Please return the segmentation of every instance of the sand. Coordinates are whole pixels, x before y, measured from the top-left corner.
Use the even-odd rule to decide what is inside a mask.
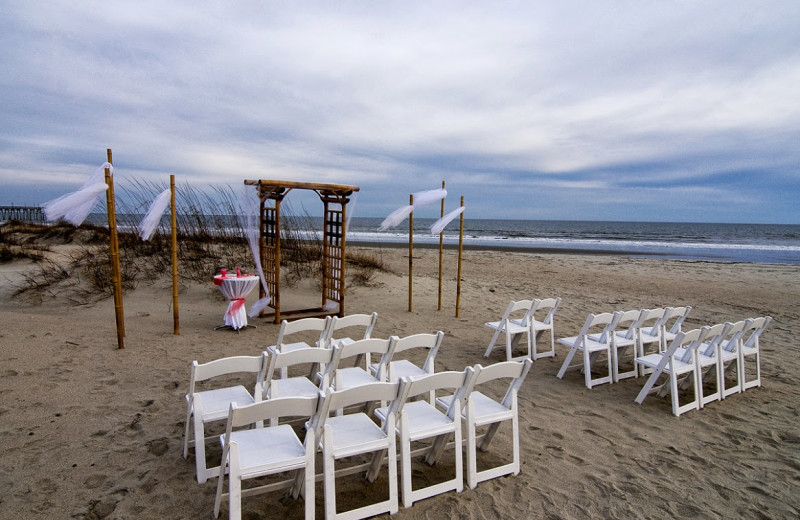
[[[641,378],[586,390],[580,373],[572,371],[562,380],[555,378],[566,351],[559,348],[557,358],[537,360],[520,393],[522,473],[492,480],[459,494],[450,492],[401,509],[395,518],[755,518],[797,518],[800,514],[800,436],[797,404],[800,400],[800,319],[800,270],[797,266],[718,263],[487,251],[465,251],[460,317],[455,317],[455,252],[446,253],[443,310],[437,311],[436,251],[415,250],[413,312],[408,312],[407,255],[402,249],[373,249],[395,272],[378,274],[370,287],[351,287],[347,301],[347,313],[378,311],[377,337],[444,330],[446,337],[437,362],[437,371],[504,360],[501,348],[486,359],[482,357],[491,335],[482,323],[499,317],[511,299],[560,296],[564,301],[556,316],[556,337],[576,334],[587,313],[647,307],[692,305],[687,328],[771,314],[774,321],[762,337],[763,386],[675,418],[667,398],[648,397],[642,406],[633,402],[645,379]],[[226,303],[210,280],[208,284],[183,284],[180,295],[181,336],[172,335],[171,286],[168,278],[142,284],[125,295],[126,350],[117,350],[112,300],[77,306],[62,296],[35,306],[9,300],[10,285],[29,264],[3,265],[0,278],[0,518],[211,518],[216,478],[202,485],[194,479],[194,460],[181,458],[189,363],[237,354],[256,354],[275,341],[278,326],[263,320],[251,320],[258,326],[241,332],[217,331]],[[302,518],[303,505],[274,493],[244,500],[244,518]],[[380,479],[370,486],[356,477],[341,484],[340,504],[360,505],[386,483]],[[284,291],[284,306],[320,298],[311,282]],[[452,472],[449,458],[433,468],[415,463],[415,481]],[[492,444],[488,457],[511,451],[506,428]],[[317,486],[317,517],[322,517],[322,483]]]

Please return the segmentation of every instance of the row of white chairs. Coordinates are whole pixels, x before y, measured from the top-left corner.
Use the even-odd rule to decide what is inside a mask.
[[[507,360],[529,358],[533,360],[545,357],[555,357],[554,328],[554,316],[561,302],[561,298],[549,298],[545,299],[531,299],[511,301],[503,315],[499,320],[485,323],[487,327],[494,331],[493,335],[483,357],[489,357],[498,339],[504,334]],[[524,335],[527,341],[527,354],[523,356],[513,356],[514,350]],[[546,331],[550,336],[550,349],[540,351],[540,338]]]
[[[557,376],[562,379],[568,369],[579,368],[584,372],[585,385],[590,389],[599,384],[618,382],[622,379],[646,374],[638,365],[634,364],[631,370],[621,371],[620,361],[630,349],[633,358],[644,356],[650,348],[662,353],[681,330],[685,320],[691,310],[690,306],[610,312],[589,315],[577,335],[558,339],[558,343],[570,348]],[[602,355],[607,361],[607,370],[601,375],[594,377],[591,369]],[[574,358],[579,352],[582,356],[578,363],[572,364]]]
[[[498,363],[487,367],[476,365],[459,372],[449,371],[415,377],[403,377],[393,382],[377,381],[342,389],[329,386],[313,395],[270,397],[250,404],[230,403],[223,443],[222,462],[216,471],[219,478],[214,509],[215,517],[219,514],[222,499],[228,498],[230,518],[241,518],[241,497],[290,487],[294,499],[304,492],[306,518],[314,518],[314,489],[316,480],[324,481],[325,518],[363,518],[387,512],[391,514],[398,511],[396,443],[400,444],[400,485],[404,507],[410,507],[415,501],[453,490],[459,492],[463,490],[462,443],[467,445],[467,484],[473,489],[481,481],[512,473],[519,474],[520,460],[517,393],[531,366],[531,360]],[[363,471],[368,481],[374,481],[388,457],[389,500],[338,513],[336,503],[336,478]],[[447,481],[416,489],[412,487],[411,460],[424,454],[427,464],[435,464],[450,446],[454,452],[455,476]],[[485,451],[503,421],[512,422],[512,453],[510,462],[479,471],[477,464],[477,450]],[[293,478],[242,491],[242,480],[296,470]],[[336,460],[372,453],[368,462],[340,470],[335,470]],[[288,417],[305,419],[305,437],[302,442],[291,425],[279,422]],[[497,379],[510,381],[502,398],[486,389],[498,387],[484,384]],[[319,450],[322,455],[322,473],[316,476],[315,455]],[[412,442],[431,440],[423,447],[412,450]],[[371,404],[379,403],[374,411],[377,422],[370,418]],[[228,493],[222,493],[226,473],[228,477]],[[204,395],[195,393],[195,403],[203,401]],[[336,351],[347,346],[335,345],[332,350]],[[485,432],[479,435],[477,429],[485,426]],[[466,439],[462,441],[462,427],[466,432]],[[289,352],[282,356],[292,356],[299,352]],[[325,349],[306,349],[320,353]],[[276,354],[274,348],[266,357]]]
[[[657,391],[660,396],[671,394],[673,415],[678,416],[688,411],[701,409],[711,402],[721,400],[751,388],[761,386],[760,351],[760,335],[773,319],[768,316],[733,322],[728,322],[677,333],[666,351],[637,357],[635,362],[639,366],[653,371],[635,400],[640,405],[649,394]],[[691,399],[681,404],[678,390],[692,387]],[[735,369],[736,384],[727,385],[727,374]],[[746,362],[747,358],[753,358],[754,369],[749,371]],[[705,392],[704,383],[712,380],[711,392]],[[661,385],[657,385],[663,374],[666,379]],[[754,376],[748,379],[748,372],[754,372]]]

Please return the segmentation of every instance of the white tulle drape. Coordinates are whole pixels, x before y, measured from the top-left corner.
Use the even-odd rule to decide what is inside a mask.
[[[465,208],[466,207],[462,206],[457,209],[452,211],[434,223],[431,228],[431,233],[435,235],[440,234],[449,223],[462,213],[463,213]]]
[[[138,226],[140,236],[142,240],[147,241],[152,237],[161,220],[162,215],[170,203],[171,197],[171,191],[168,187],[156,197],[152,203],[147,213]]]
[[[414,193],[413,198],[414,204],[405,206],[399,208],[386,217],[379,227],[379,231],[383,231],[395,227],[405,220],[416,208],[442,200],[447,196],[447,190],[442,188],[432,190]]]
[[[269,305],[271,298],[264,274],[260,256],[259,240],[260,230],[259,220],[260,212],[260,201],[258,188],[252,186],[244,185],[244,194],[243,198],[244,204],[245,231],[260,281],[266,296],[258,300],[251,306],[248,314],[251,318],[256,316]]]
[[[97,197],[108,189],[104,177],[105,167],[113,173],[113,166],[109,163],[105,163],[92,173],[84,184],[79,190],[47,202],[42,206],[47,220],[56,220],[61,218],[77,226],[83,222],[91,211]]]

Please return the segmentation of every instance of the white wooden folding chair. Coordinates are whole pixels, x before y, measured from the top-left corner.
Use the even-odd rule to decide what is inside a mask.
[[[613,313],[590,314],[581,329],[577,336],[559,338],[558,343],[568,346],[570,349],[557,375],[560,380],[567,370],[573,368],[583,368],[586,387],[590,389],[598,384],[609,383],[613,382],[612,373],[613,362],[611,348],[611,335],[622,313],[618,311]],[[605,354],[608,362],[607,367],[607,375],[595,378],[592,377],[592,367],[601,354]],[[573,366],[569,365],[578,351],[582,354],[581,362]],[[600,332],[593,332],[597,327],[601,328]]]
[[[483,357],[489,357],[497,341],[502,333],[505,337],[506,355],[508,360],[514,359],[513,351],[522,336],[525,335],[527,339],[527,357],[531,357],[532,344],[530,320],[532,311],[533,300],[522,300],[518,301],[511,301],[500,320],[485,323],[485,326],[495,331]]]
[[[719,343],[718,354],[720,358],[720,370],[719,379],[721,387],[721,397],[724,399],[734,394],[742,392],[740,380],[742,372],[740,363],[739,350],[744,332],[749,327],[753,320],[748,319],[733,323],[726,337]],[[727,376],[731,369],[735,370],[736,381],[735,384],[728,385]]]
[[[561,298],[548,298],[546,299],[534,299],[533,302],[530,317],[530,322],[532,330],[532,352],[530,357],[534,360],[546,357],[555,357],[554,316],[561,302]],[[550,349],[539,353],[539,341],[541,337],[547,331],[550,337]],[[537,319],[537,315],[542,318]]]
[[[650,353],[650,351],[660,352],[664,351],[663,342],[664,325],[673,313],[673,309],[669,307],[663,308],[649,309],[639,329],[639,341],[637,357],[642,357]],[[646,375],[652,372],[652,370],[643,365],[639,365],[639,375]]]
[[[214,509],[214,516],[219,517],[221,500],[229,499],[229,519],[241,519],[241,501],[243,497],[290,488],[292,497],[296,499],[303,487],[305,502],[305,519],[310,520],[315,517],[315,458],[317,443],[314,430],[307,431],[303,443],[299,439],[290,425],[271,426],[264,428],[238,429],[251,425],[287,417],[312,418],[318,407],[319,396],[307,397],[283,397],[239,407],[234,402],[229,410],[226,431],[222,439],[223,446],[222,461],[220,465]],[[283,472],[298,472],[288,479],[243,490],[243,481]],[[224,477],[228,473],[228,493],[222,493]]]
[[[720,345],[734,324],[729,323],[721,323],[709,327],[706,337],[703,342],[698,346],[696,359],[697,363],[699,404],[701,409],[710,402],[722,400],[722,382],[720,376]],[[712,392],[706,392],[705,388],[708,381],[713,379],[713,388]],[[688,382],[684,382],[684,386],[688,386]]]
[[[385,513],[394,514],[399,510],[397,487],[397,461],[394,411],[399,404],[399,383],[377,382],[341,390],[327,389],[319,411],[309,426],[321,441],[322,449],[325,508],[325,519],[360,519]],[[382,460],[388,453],[388,478],[389,496],[387,500],[339,513],[336,504],[336,479],[365,470],[367,481],[373,482],[382,468]],[[369,407],[374,401],[391,402],[385,423],[380,427],[363,411],[330,417],[330,412],[358,405],[358,410]],[[337,471],[335,465],[337,460],[372,453],[371,461]]]
[[[640,405],[652,391],[662,390],[671,393],[673,415],[678,416],[688,411],[700,408],[698,391],[699,381],[697,370],[696,351],[706,336],[709,328],[705,327],[687,332],[679,332],[665,352],[654,353],[636,358],[636,363],[649,367],[653,371],[635,400]],[[693,399],[681,405],[678,386],[684,377],[689,377],[693,387]],[[669,380],[657,388],[656,383],[662,375],[667,375]]]
[[[682,329],[685,320],[688,316],[692,309],[691,305],[681,307],[671,307],[672,311],[668,319],[665,321],[662,336],[661,350],[665,350],[670,343]]]
[[[637,355],[639,340],[639,330],[648,312],[647,310],[632,310],[622,312],[615,328],[611,335],[612,371],[612,378],[614,382],[618,382],[622,379],[633,377],[638,377],[638,370],[634,361],[632,370],[620,372],[620,362],[629,348],[633,351],[632,361]]]
[[[186,396],[187,410],[184,437],[183,457],[187,459],[189,446],[195,446],[196,479],[202,484],[215,475],[219,467],[207,468],[206,463],[205,443],[208,438],[205,434],[205,425],[211,422],[222,421],[227,418],[230,404],[235,403],[240,406],[251,404],[261,399],[262,391],[261,387],[266,363],[266,353],[259,356],[239,356],[223,358],[202,364],[193,361],[191,367],[189,390]],[[256,374],[253,394],[241,384],[204,390],[197,389],[197,384],[218,377],[245,373]],[[190,426],[193,430],[193,439],[190,440]]]
[[[478,364],[474,367],[475,375],[472,379],[472,383],[463,394],[462,418],[466,432],[467,456],[467,481],[470,488],[474,489],[479,482],[510,474],[518,475],[520,471],[520,453],[518,392],[532,366],[532,361],[527,359],[522,361],[507,361],[484,367]],[[478,471],[477,451],[486,452],[499,427],[505,421],[511,421],[512,454],[510,462]],[[499,379],[508,379],[509,383],[504,395],[494,394],[489,391],[487,383]],[[452,396],[437,399],[437,404],[445,408],[449,407],[452,400]],[[477,435],[480,427],[487,427],[483,434]],[[478,386],[483,386],[483,391],[476,390]]]
[[[403,507],[410,508],[413,502],[451,491],[459,493],[463,490],[462,437],[461,412],[461,399],[451,400],[450,406],[443,412],[437,409],[435,405],[426,400],[410,400],[420,395],[443,390],[460,397],[470,384],[475,372],[469,367],[463,371],[446,371],[414,378],[403,378],[400,393],[402,398],[396,410],[397,415],[396,432],[400,441],[401,463],[401,480]],[[440,461],[450,435],[454,436],[454,453],[455,473],[453,478],[414,490],[412,483],[412,459],[425,454],[427,464],[432,465]],[[381,408],[375,411],[377,417],[384,423],[391,414],[389,408]],[[429,439],[435,441],[417,449],[412,449],[412,443]]]
[[[394,350],[386,371],[386,381],[398,381],[402,378],[418,377],[435,373],[435,360],[444,337],[443,331],[439,331],[435,334],[422,333],[399,338],[395,343]],[[397,355],[403,353],[407,356],[412,349],[423,349],[427,350],[424,362],[421,367],[408,359],[397,359]],[[380,368],[378,363],[372,363],[370,367],[370,373],[376,376]],[[434,403],[434,393],[431,392],[430,403]]]
[[[353,314],[341,317],[334,316],[331,321],[328,336],[329,347],[335,344],[347,343],[351,343],[358,340],[370,338],[377,321],[378,315],[376,311],[370,314]],[[355,334],[358,332],[363,328],[363,333]]]
[[[761,387],[760,350],[759,337],[772,320],[771,316],[766,316],[753,319],[752,323],[743,331],[742,343],[739,350],[740,360],[741,374],[739,379],[742,391],[755,387]],[[748,358],[753,358],[755,366],[755,375],[748,380],[748,368],[746,363]]]

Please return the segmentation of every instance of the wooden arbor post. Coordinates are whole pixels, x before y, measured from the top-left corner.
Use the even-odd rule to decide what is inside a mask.
[[[262,318],[273,316],[275,323],[280,323],[284,316],[303,314],[325,315],[333,314],[328,302],[338,303],[337,315],[343,316],[345,303],[346,245],[346,206],[350,200],[351,195],[360,189],[356,186],[329,184],[307,183],[273,180],[244,180],[245,184],[253,186],[259,191],[260,205],[259,227],[260,231],[259,252],[264,273],[265,280],[271,299],[269,306],[275,310],[273,314],[262,314]],[[284,197],[295,188],[315,191],[324,205],[323,227],[322,278],[322,302],[320,307],[308,309],[282,310],[280,293],[281,243],[281,203]],[[260,290],[260,298],[266,297],[263,286]],[[336,209],[331,205],[339,205],[342,209]]]
[[[115,312],[117,335],[118,349],[124,349],[124,339],[125,333],[122,291],[121,268],[119,254],[119,246],[116,219],[115,200],[113,178],[109,167],[105,167],[105,182],[108,187],[106,191],[107,214],[108,220],[110,241],[109,245]],[[112,159],[112,150],[107,148],[107,160],[108,164],[113,164]]]

